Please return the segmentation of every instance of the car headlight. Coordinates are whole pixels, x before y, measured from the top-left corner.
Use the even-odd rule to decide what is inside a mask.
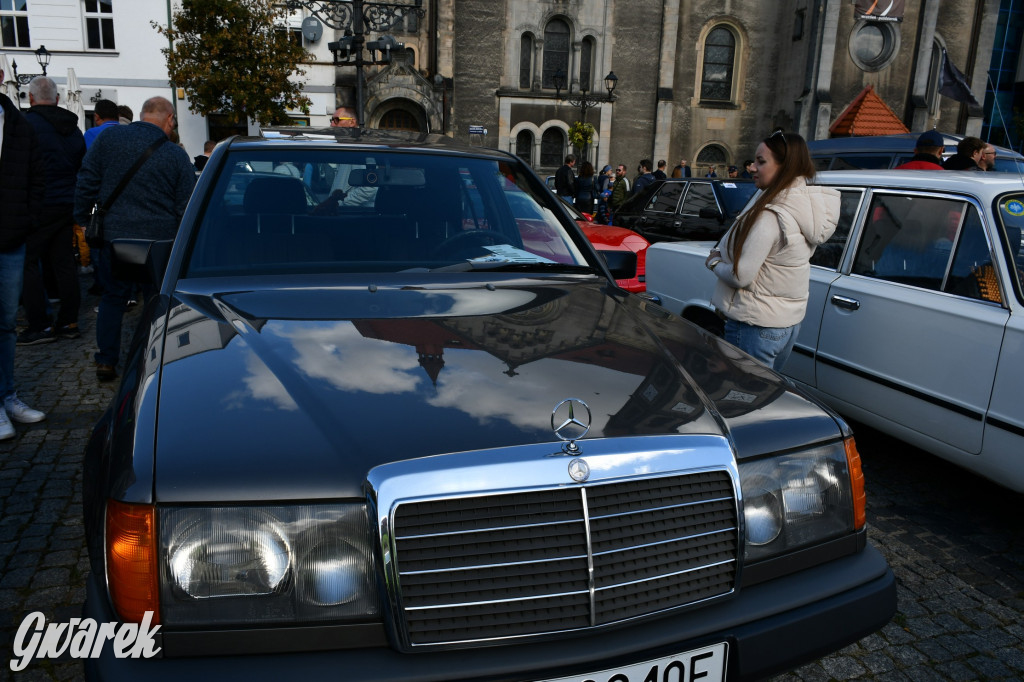
[[[864,499],[859,457],[852,439],[842,442],[739,464],[739,470],[743,494],[743,510],[746,530],[745,557],[746,562],[761,560],[852,533],[864,525]]]
[[[159,510],[160,546],[160,600],[164,623],[171,626],[340,621],[356,621],[377,618],[379,611],[374,565],[367,514],[363,504],[238,507],[167,508]]]

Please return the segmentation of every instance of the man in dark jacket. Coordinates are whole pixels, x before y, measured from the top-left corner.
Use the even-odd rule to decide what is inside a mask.
[[[651,172],[652,164],[651,160],[647,159],[640,160],[638,171],[638,176],[633,184],[632,194],[638,194],[646,187],[657,181],[655,177]]]
[[[45,419],[45,414],[29,407],[17,397],[14,381],[14,359],[16,348],[16,333],[17,311],[22,286],[26,238],[35,229],[45,186],[41,159],[32,127],[9,98],[0,93],[0,128],[2,135],[0,146],[0,257],[0,402],[0,440],[12,438],[16,434],[10,420],[25,423],[33,423]],[[0,69],[0,83],[4,74]]]
[[[109,241],[121,237],[152,239],[173,239],[196,181],[195,170],[186,152],[179,146],[168,141],[176,123],[173,105],[164,97],[152,97],[144,103],[139,120],[125,126],[112,127],[97,138],[85,155],[76,186],[74,214],[79,224],[87,224],[93,204],[103,205],[136,162],[158,140],[164,141],[135,173],[104,217],[102,242],[92,251],[98,279],[104,290],[99,307],[96,326],[98,351],[95,356],[98,380],[107,381],[116,378],[116,366],[119,361],[122,319],[131,291],[131,283],[114,278],[111,267],[112,251]]]
[[[38,229],[27,236],[23,298],[28,327],[18,336],[18,345],[31,345],[54,341],[58,338],[79,338],[78,317],[80,302],[80,291],[73,251],[73,206],[77,174],[86,151],[83,135],[79,128],[77,115],[57,106],[59,98],[56,85],[50,78],[41,76],[32,80],[29,90],[30,109],[25,116],[35,131],[43,161],[46,186]],[[56,284],[60,305],[54,324],[47,311],[47,296],[40,266],[51,268]]]
[[[564,165],[557,170],[555,174],[555,190],[557,195],[574,200],[576,193],[576,179],[573,170],[576,160],[574,155],[570,154],[565,157]]]
[[[984,153],[987,144],[979,138],[971,136],[966,136],[957,144],[957,153],[945,160],[942,165],[946,170],[983,171]]]

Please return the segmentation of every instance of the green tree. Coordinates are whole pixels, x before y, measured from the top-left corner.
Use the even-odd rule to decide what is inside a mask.
[[[303,93],[303,84],[289,79],[291,75],[303,76],[306,72],[297,66],[299,62],[313,57],[282,28],[286,25],[287,9],[271,0],[182,0],[180,8],[172,16],[172,26],[167,27],[151,22],[154,28],[169,39],[171,46],[163,49],[171,82],[188,93],[190,111],[200,114],[224,113],[235,123],[251,119],[266,124],[288,123],[287,109],[298,109],[308,114],[311,102]]]

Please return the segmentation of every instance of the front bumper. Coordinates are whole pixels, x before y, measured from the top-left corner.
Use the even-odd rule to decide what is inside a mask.
[[[85,660],[87,677],[106,680],[258,679],[281,680],[300,675],[308,679],[422,682],[464,680],[521,682],[581,674],[643,661],[723,641],[729,642],[728,679],[753,680],[798,666],[851,643],[885,625],[896,611],[895,579],[883,557],[870,544],[860,553],[741,590],[735,599],[661,618],[577,637],[517,645],[410,654],[401,654],[387,647],[345,649],[319,652],[145,659],[116,659],[110,646],[104,647],[100,658]],[[115,621],[101,587],[93,575],[89,582],[84,616],[103,622]]]

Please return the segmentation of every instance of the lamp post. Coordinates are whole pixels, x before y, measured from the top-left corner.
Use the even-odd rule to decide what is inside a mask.
[[[15,81],[20,85],[26,85],[30,83],[32,79],[38,76],[47,76],[47,68],[51,59],[51,54],[42,44],[35,52],[37,62],[40,66],[42,70],[41,74],[36,73],[30,74],[19,74],[16,61],[11,61],[11,68],[14,74]]]
[[[561,92],[566,83],[566,75],[560,68],[553,76],[553,80],[556,90],[556,97],[581,110],[581,121],[586,123],[586,111],[600,103],[615,101],[614,91],[617,86],[618,78],[611,70],[605,78],[604,82],[607,92],[607,96],[595,95],[589,93],[589,84],[585,82],[581,84],[579,93],[573,93],[571,84],[566,95],[562,97]]]
[[[383,31],[389,29],[406,16],[414,14],[422,18],[426,13],[422,8],[423,0],[412,0],[412,4],[405,3],[371,2],[364,0],[287,0],[288,9],[305,8],[332,29],[344,31],[344,35],[340,40],[327,44],[334,56],[334,65],[353,64],[356,69],[356,83],[357,99],[356,112],[359,128],[365,124],[364,65],[390,64],[392,51],[405,47],[391,36],[382,36],[379,40],[367,42],[365,36],[367,31]],[[364,58],[364,49],[370,50],[370,59]]]

